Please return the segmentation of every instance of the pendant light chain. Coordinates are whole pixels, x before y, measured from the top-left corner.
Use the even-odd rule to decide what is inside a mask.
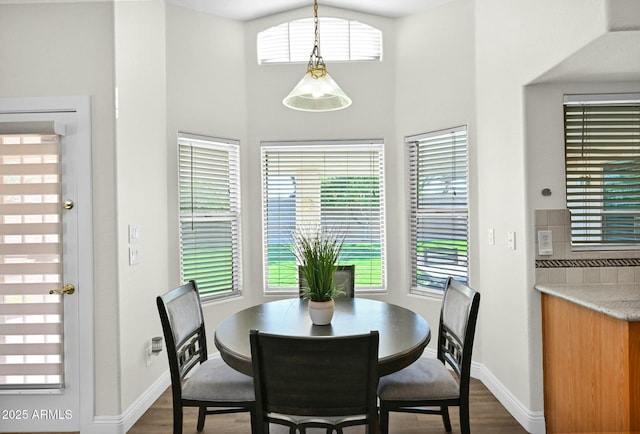
[[[323,78],[327,73],[326,66],[320,53],[319,23],[318,12],[318,4],[317,0],[314,0],[314,33],[315,37],[313,49],[311,53],[307,71],[310,73],[313,78]]]
[[[314,23],[315,39],[307,67],[307,71],[303,77],[288,95],[282,101],[285,106],[296,110],[314,112],[321,112],[339,110],[350,106],[352,101],[331,77],[327,71],[325,63],[320,54],[320,36],[318,12],[318,0],[314,0]]]

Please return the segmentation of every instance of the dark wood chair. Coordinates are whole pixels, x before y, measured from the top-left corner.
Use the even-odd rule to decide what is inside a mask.
[[[251,330],[250,337],[252,364],[256,401],[256,428],[253,432],[268,433],[270,423],[288,426],[290,434],[298,432],[305,433],[307,428],[326,428],[328,433],[334,430],[339,434],[346,426],[365,425],[367,433],[373,434],[378,432],[377,400],[376,393],[378,381],[378,348],[379,336],[377,331],[372,331],[368,334],[336,337],[294,337],[269,334]]]
[[[442,416],[446,432],[452,431],[448,409],[449,406],[459,406],[461,433],[470,434],[469,415],[469,388],[472,351],[480,298],[480,294],[460,282],[449,277],[446,282],[440,317],[437,351],[437,359],[423,357],[402,370],[381,378],[378,387],[378,394],[380,402],[380,422],[382,433],[387,434],[389,430],[389,412],[396,412],[438,414]],[[457,381],[446,366],[448,363],[456,377]]]
[[[250,411],[253,419],[255,404],[252,378],[236,371],[220,359],[207,359],[207,345],[201,304],[196,282],[192,280],[186,284],[157,297],[157,305],[162,325],[169,363],[172,389],[173,407],[173,434],[181,434],[183,426],[183,407],[200,407],[196,430],[203,431],[206,415],[213,414],[243,412]]]
[[[338,265],[334,280],[336,286],[344,292],[344,296],[352,298],[355,296],[355,265]],[[300,293],[301,296],[307,284],[300,266],[298,266],[298,277]]]

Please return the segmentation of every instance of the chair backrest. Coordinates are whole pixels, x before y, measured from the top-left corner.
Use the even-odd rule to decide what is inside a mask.
[[[189,371],[199,364],[207,360],[207,351],[205,329],[200,299],[196,282],[192,280],[186,284],[172,290],[156,298],[168,355],[172,385],[173,390],[181,390],[181,383]]]
[[[446,282],[440,317],[437,355],[439,359],[450,365],[459,378],[461,387],[468,389],[471,365],[471,359],[480,298],[480,294],[459,281],[449,277]]]
[[[253,372],[256,400],[256,421],[264,420],[266,413],[276,413],[300,416],[332,416],[367,415],[367,422],[370,428],[374,428],[377,418],[378,349],[379,336],[377,331],[372,331],[368,334],[334,337],[294,337],[269,334],[253,330],[250,333]]]
[[[334,280],[337,287],[344,292],[344,296],[353,298],[355,294],[355,265],[338,265]],[[298,272],[299,290],[300,296],[302,296],[304,289],[308,286],[300,265],[298,267]]]

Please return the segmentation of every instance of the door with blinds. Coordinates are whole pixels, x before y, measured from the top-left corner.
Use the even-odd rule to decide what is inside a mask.
[[[77,167],[74,163],[77,144],[77,127],[76,112],[58,113],[0,113],[0,428],[4,432],[61,431],[79,431],[79,320],[79,292],[83,290],[78,283]]]

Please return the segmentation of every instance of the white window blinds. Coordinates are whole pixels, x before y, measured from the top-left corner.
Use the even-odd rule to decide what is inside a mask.
[[[321,54],[325,61],[380,61],[382,57],[382,32],[374,27],[357,21],[338,18],[319,17],[319,24],[321,44]],[[311,17],[281,24],[270,28],[258,33],[257,40],[258,64],[276,63],[307,62],[314,44],[314,21]]]
[[[237,142],[180,133],[178,141],[179,153],[179,180],[181,268],[183,283],[194,278],[197,282],[202,297],[227,295],[239,292],[241,283],[240,238],[240,212],[239,147]]]
[[[63,308],[62,295],[48,295],[49,290],[60,286],[62,281],[62,267],[61,210],[60,143],[58,135],[0,135],[0,206],[1,212],[0,237],[0,389],[59,388],[63,386]]]
[[[571,241],[574,246],[590,246],[594,248],[610,248],[640,245],[640,98],[637,94],[635,100],[599,101],[566,101],[564,106],[565,118],[565,143],[566,193],[567,206],[571,215]]]
[[[383,289],[385,279],[384,193],[383,186],[383,144],[378,141],[365,142],[315,143],[263,143],[262,150],[264,225],[264,271],[267,291],[297,289],[297,275],[295,259],[290,250],[292,234],[297,227],[322,227],[343,233],[345,237],[339,264],[344,265],[355,264],[356,288],[360,290],[369,289]]]
[[[409,148],[411,212],[411,242],[412,292],[433,291],[442,291],[447,277],[451,276],[466,283],[468,279],[468,164],[467,133],[466,126],[406,138]]]

